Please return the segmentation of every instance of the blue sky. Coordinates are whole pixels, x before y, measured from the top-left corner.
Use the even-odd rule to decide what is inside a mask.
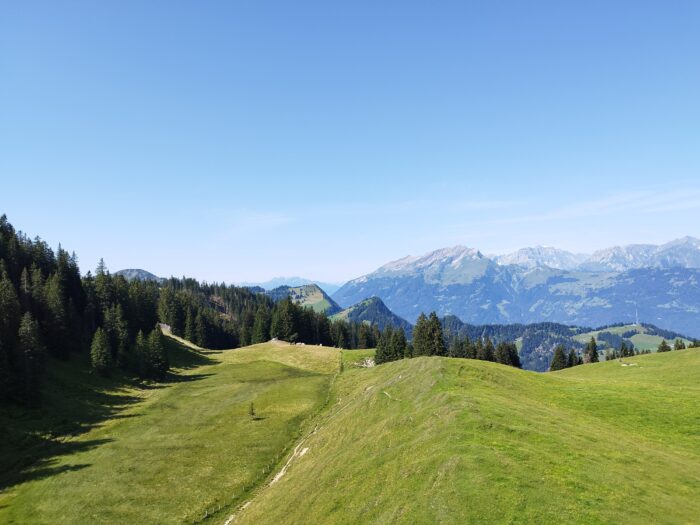
[[[140,266],[160,275],[189,275],[208,280],[263,280],[276,275],[299,275],[338,282],[366,273],[388,260],[460,243],[489,253],[501,253],[537,243],[582,252],[615,244],[665,241],[685,235],[700,236],[700,3],[692,1],[482,2],[21,2],[3,2],[0,30],[0,206],[18,228],[78,252],[83,270],[93,268],[101,255],[111,270]]]

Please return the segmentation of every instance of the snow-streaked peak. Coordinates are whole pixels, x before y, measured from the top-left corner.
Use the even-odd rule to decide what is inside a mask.
[[[452,247],[444,248],[429,252],[420,256],[408,256],[388,263],[379,268],[376,272],[394,272],[415,271],[434,266],[442,266],[449,265],[456,268],[468,261],[485,259],[485,257],[476,249],[460,245]]]
[[[687,236],[662,245],[642,244],[634,244],[623,246],[618,246],[594,252],[581,266],[582,269],[590,271],[623,271],[647,267],[652,268],[668,268],[675,267],[700,268],[700,240]]]
[[[586,255],[576,254],[563,250],[548,246],[539,246],[523,248],[512,253],[495,257],[494,260],[500,265],[516,265],[530,269],[543,266],[561,270],[573,270],[586,259]]]

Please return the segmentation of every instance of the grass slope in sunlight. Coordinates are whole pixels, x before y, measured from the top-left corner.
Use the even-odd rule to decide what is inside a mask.
[[[233,505],[272,470],[299,433],[301,424],[326,401],[331,380],[339,365],[340,351],[328,348],[293,346],[283,343],[269,343],[232,351],[196,352],[170,340],[171,358],[179,368],[168,383],[147,386],[97,378],[84,367],[68,362],[49,380],[44,410],[31,416],[2,413],[0,422],[13,426],[0,455],[6,470],[0,478],[0,523],[173,523],[198,521],[220,508]],[[57,436],[42,432],[41,426],[64,428]],[[251,401],[257,416],[249,416]]]
[[[699,523],[700,499],[700,349],[627,358],[625,367],[618,361],[582,366],[555,373],[539,374],[481,361],[424,357],[400,361],[366,369],[347,367],[335,383],[332,401],[315,422],[319,428],[305,440],[306,454],[295,459],[279,482],[258,492],[247,507],[237,513],[236,524],[465,523]]]

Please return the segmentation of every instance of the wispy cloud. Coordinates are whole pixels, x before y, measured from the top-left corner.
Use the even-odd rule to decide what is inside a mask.
[[[662,192],[640,191],[615,194],[596,199],[576,202],[566,205],[561,205],[543,213],[537,214],[514,216],[488,221],[489,224],[506,224],[559,221],[585,218],[624,212],[648,213],[658,213],[694,209],[700,209],[700,189],[676,190]]]

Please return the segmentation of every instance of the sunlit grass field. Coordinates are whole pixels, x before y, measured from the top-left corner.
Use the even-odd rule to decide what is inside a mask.
[[[232,351],[197,352],[171,340],[170,355],[178,367],[168,383],[146,386],[101,380],[73,362],[61,366],[49,382],[45,412],[34,416],[58,424],[57,418],[80,420],[79,410],[93,410],[91,421],[79,426],[67,426],[65,435],[40,435],[40,422],[3,415],[2,422],[14,426],[12,437],[2,448],[2,465],[13,467],[3,472],[0,499],[0,523],[165,523],[196,522],[244,498],[248,490],[269,474],[298,435],[303,421],[319,409],[327,398],[329,385],[339,366],[340,352],[329,348],[294,346],[283,343],[269,343]],[[23,441],[34,431],[34,445],[23,448]],[[33,466],[22,468],[22,462],[37,461]],[[253,402],[255,417],[249,414]]]
[[[700,517],[700,349],[649,355],[618,361],[582,366],[556,373],[540,374],[479,361],[421,357],[365,369],[347,367],[335,384],[333,402],[317,421],[318,430],[304,442],[309,451],[295,461],[280,482],[259,491],[248,506],[237,514],[236,524],[289,523],[698,523]]]

